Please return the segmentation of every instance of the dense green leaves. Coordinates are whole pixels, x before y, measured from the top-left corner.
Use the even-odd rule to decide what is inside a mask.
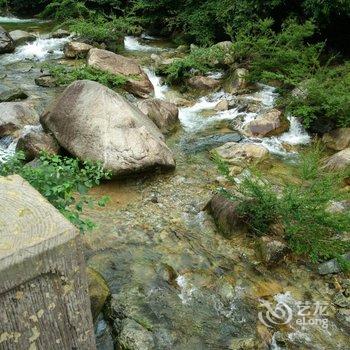
[[[127,80],[124,76],[116,75],[96,69],[86,65],[79,67],[71,68],[65,65],[49,65],[47,67],[58,85],[67,85],[77,80],[90,80],[98,82],[110,88],[117,88],[125,84]]]
[[[317,146],[302,156],[298,166],[299,176],[297,183],[286,183],[281,186],[275,186],[260,175],[255,173],[251,176],[244,178],[242,182],[236,183],[234,193],[223,190],[226,196],[235,201],[240,201],[239,207],[240,215],[245,218],[250,231],[256,235],[267,235],[271,233],[271,225],[278,224],[282,226],[284,231],[284,237],[293,251],[298,254],[309,257],[312,261],[322,260],[337,257],[350,249],[350,242],[345,239],[343,233],[348,232],[350,227],[350,212],[333,212],[328,209],[333,200],[349,199],[349,195],[342,193],[341,184],[344,174],[338,173],[328,173],[321,169],[321,149]],[[218,165],[225,176],[230,173],[222,162]],[[230,176],[229,180],[234,181]]]
[[[43,154],[36,165],[24,164],[25,157],[23,153],[18,153],[0,167],[0,176],[7,176],[13,174],[19,174],[43,195],[53,205],[65,216],[83,232],[94,227],[94,223],[89,220],[81,217],[84,205],[93,205],[93,201],[90,197],[86,195],[89,189],[100,184],[101,180],[110,178],[110,173],[104,170],[101,164],[91,162],[87,161],[81,162],[78,159],[58,156],[56,155],[52,156]],[[107,198],[103,198],[97,203],[102,206],[106,205]]]

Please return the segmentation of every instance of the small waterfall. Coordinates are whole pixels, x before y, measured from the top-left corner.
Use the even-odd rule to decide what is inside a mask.
[[[144,68],[144,70],[151,82],[154,88],[155,98],[156,98],[164,100],[165,98],[165,94],[169,89],[169,88],[166,84],[162,84],[161,78],[157,76],[152,68]]]
[[[136,37],[132,36],[126,36],[124,39],[124,44],[125,50],[130,51],[139,51],[144,52],[151,51],[155,52],[158,51],[162,51],[162,49],[158,47],[154,47],[149,45],[141,44]],[[152,37],[148,37],[148,39],[150,38]]]
[[[17,144],[17,140],[15,140],[12,138],[8,136],[4,136],[6,137],[0,138],[0,165],[6,161],[9,158],[14,155],[16,148]]]

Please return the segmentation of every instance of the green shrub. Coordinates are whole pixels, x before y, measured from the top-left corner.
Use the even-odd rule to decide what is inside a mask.
[[[227,54],[227,50],[221,48],[217,46],[213,46],[209,48],[198,48],[194,50],[189,54],[183,58],[179,58],[175,59],[173,63],[158,71],[159,74],[165,75],[168,83],[179,83],[184,79],[199,73],[203,74],[208,72],[215,67],[222,65],[224,65],[224,59]]]
[[[86,161],[82,162],[76,159],[52,155],[54,156],[42,154],[38,163],[35,167],[24,163],[25,158],[23,153],[19,152],[0,167],[0,176],[6,176],[14,174],[18,174],[26,180],[44,196],[54,206],[68,219],[82,231],[82,232],[93,228],[94,224],[88,219],[83,219],[81,215],[84,205],[93,205],[94,201],[90,197],[86,195],[87,191],[93,187],[100,184],[101,180],[110,178],[110,173],[104,170],[101,164]],[[103,197],[97,204],[103,207],[109,198]]]
[[[341,234],[350,230],[350,212],[334,213],[328,210],[330,203],[334,200],[348,199],[349,195],[342,193],[340,184],[345,174],[326,173],[321,167],[321,149],[317,146],[302,156],[298,165],[299,182],[295,183],[286,183],[278,188],[255,172],[252,176],[246,177],[239,183],[234,182],[235,188],[234,193],[224,189],[220,190],[231,200],[240,202],[238,209],[242,217],[246,218],[246,222],[251,232],[257,235],[269,235],[272,224],[281,224],[284,229],[285,238],[291,250],[300,255],[307,256],[314,262],[331,258],[338,257],[350,249],[350,241],[341,238]],[[229,173],[228,166],[220,163],[221,172],[226,175]]]
[[[120,41],[126,34],[141,34],[141,27],[137,24],[137,20],[133,17],[117,17],[107,18],[101,15],[97,15],[91,18],[83,19],[82,18],[72,21],[68,22],[68,26],[70,31],[75,33],[80,36],[91,41],[102,42],[116,41]]]
[[[94,14],[85,6],[85,1],[65,0],[55,0],[57,1],[50,2],[43,11],[40,15],[41,18],[51,18],[57,21],[63,21],[74,18],[84,18],[92,16]]]
[[[50,74],[54,77],[58,85],[67,85],[77,80],[90,80],[98,82],[112,89],[120,87],[124,85],[128,81],[125,77],[121,75],[116,75],[93,68],[85,65],[80,67],[74,68],[69,67],[65,65],[50,65],[46,66],[49,70]]]
[[[234,43],[233,48],[234,60],[239,63],[248,66],[250,71],[250,80],[253,82],[260,82],[271,83],[271,81],[278,81],[283,87],[292,88],[311,76],[319,69],[320,65],[319,58],[324,44],[308,44],[307,40],[314,35],[315,29],[314,25],[310,21],[300,25],[295,20],[290,20],[284,23],[281,32],[276,32],[272,29],[274,22],[271,18],[267,20],[260,21],[240,30]]]
[[[313,76],[303,83],[301,89],[305,91],[295,96],[290,96],[286,103],[287,111],[293,115],[300,117],[306,127],[310,127],[314,121],[322,119],[326,123],[331,122],[334,126],[343,127],[350,127],[350,61],[344,64],[336,67],[326,67],[321,69]]]

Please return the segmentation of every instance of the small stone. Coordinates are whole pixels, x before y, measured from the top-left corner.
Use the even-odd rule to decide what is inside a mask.
[[[219,88],[221,84],[218,80],[209,77],[201,76],[195,76],[187,80],[187,84],[191,87],[195,89],[202,90],[211,90]]]
[[[287,245],[283,242],[274,239],[266,236],[265,237],[261,237],[259,240],[258,245],[259,252],[264,262],[269,265],[275,265],[283,261],[284,256],[288,253],[288,249]]]
[[[319,265],[318,269],[318,273],[322,275],[338,273],[341,272],[341,268],[337,260],[338,259],[333,259]],[[343,255],[342,258],[346,260],[350,261],[350,252],[348,253]]]
[[[77,42],[71,42],[67,44],[66,44],[64,48],[64,53],[66,58],[86,58],[89,52],[93,47],[90,45],[85,43]]]
[[[346,297],[342,292],[338,292],[333,298],[333,303],[338,306],[342,308],[350,308],[350,298]]]
[[[57,86],[57,84],[56,80],[53,76],[49,75],[43,75],[41,76],[36,78],[35,81],[36,85],[44,87],[50,87],[48,88],[55,87]]]
[[[58,29],[58,30],[52,33],[51,36],[53,38],[64,38],[70,36],[70,32],[66,30],[60,29]]]
[[[215,110],[218,111],[225,111],[229,109],[229,102],[225,99],[220,101],[219,101],[217,105],[215,106]]]

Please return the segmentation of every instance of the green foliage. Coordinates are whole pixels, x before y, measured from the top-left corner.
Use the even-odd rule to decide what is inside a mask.
[[[320,65],[319,59],[323,45],[319,44],[312,45],[307,43],[307,39],[313,36],[315,29],[314,25],[310,21],[300,25],[295,20],[290,20],[284,23],[281,32],[276,32],[272,29],[274,22],[271,18],[267,20],[260,21],[240,30],[234,43],[233,47],[234,59],[242,64],[248,65],[250,69],[250,80],[253,82],[263,82],[268,83],[272,81],[278,81],[285,87],[293,87],[309,77],[316,72]]]
[[[24,163],[25,155],[20,152],[0,167],[0,176],[7,176],[13,174],[18,174],[26,180],[35,188],[54,206],[68,219],[82,231],[82,232],[93,228],[94,224],[88,219],[83,219],[81,215],[84,205],[93,205],[94,201],[90,197],[86,195],[87,191],[93,187],[100,184],[101,180],[110,178],[109,172],[105,171],[101,164],[95,163],[88,161],[81,162],[76,159],[58,156],[59,155],[48,155],[42,154],[38,163],[35,167]],[[101,206],[105,206],[108,198],[103,198],[97,203]]]
[[[98,82],[110,88],[117,88],[122,86],[128,81],[125,77],[121,75],[116,75],[96,69],[86,65],[79,67],[72,68],[65,65],[50,65],[46,66],[49,70],[51,75],[55,78],[57,85],[67,85],[77,80],[90,80]]]
[[[350,212],[333,213],[328,209],[331,201],[343,199],[345,195],[341,192],[340,187],[344,174],[338,173],[327,173],[321,169],[321,157],[322,151],[318,145],[314,149],[302,155],[298,165],[299,179],[298,183],[287,183],[277,188],[260,175],[255,173],[251,176],[244,178],[242,182],[235,184],[235,190],[234,194],[224,190],[230,199],[241,202],[238,207],[240,214],[244,217],[251,232],[257,235],[265,235],[270,233],[271,225],[280,223],[284,229],[285,238],[290,248],[297,254],[307,256],[313,261],[321,260],[338,257],[350,249],[350,242],[342,239],[342,233],[350,231]],[[220,164],[221,172],[224,166]],[[227,169],[222,172],[227,175]]]
[[[60,21],[69,19],[74,18],[83,18],[92,16],[92,12],[86,7],[84,1],[66,0],[55,0],[47,5],[43,12],[40,15],[40,17],[45,18],[51,18],[57,20],[55,21]]]
[[[88,40],[99,42],[117,41],[121,39],[124,35],[129,34],[141,34],[141,27],[137,24],[137,20],[133,17],[117,17],[107,18],[101,15],[97,15],[91,18],[83,19],[79,19],[72,21],[68,22],[69,30]]]
[[[310,127],[314,121],[321,118],[326,121],[331,121],[335,126],[342,127],[350,127],[350,62],[346,62],[344,65],[333,67],[325,67],[316,72],[316,74],[303,83],[301,89],[303,92],[290,97],[286,103],[287,107],[287,111],[296,116],[300,117],[306,127]]]
[[[224,59],[227,54],[227,50],[223,49],[218,46],[213,46],[209,48],[197,48],[191,51],[192,52],[183,58],[175,59],[173,63],[169,65],[162,69],[160,69],[158,73],[165,75],[168,83],[178,83],[182,81],[182,80],[195,74],[209,72],[213,67],[224,64]]]

